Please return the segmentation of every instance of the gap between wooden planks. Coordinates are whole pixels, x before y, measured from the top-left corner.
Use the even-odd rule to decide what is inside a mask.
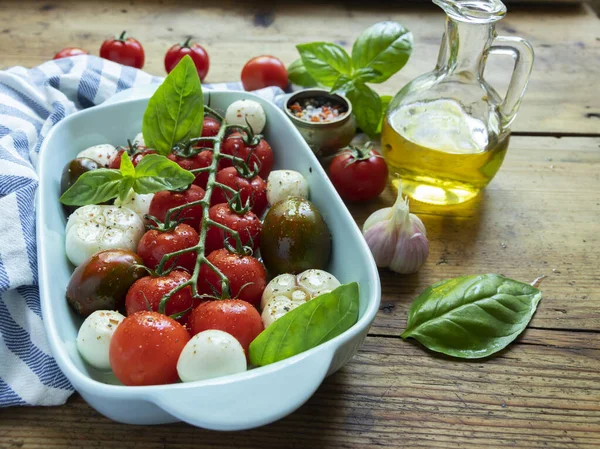
[[[413,32],[415,43],[413,55],[405,68],[378,89],[382,94],[395,94],[407,81],[434,68],[444,24],[444,13],[432,4],[383,1],[364,2],[355,0],[323,2],[315,0],[296,2],[211,0],[200,2],[182,1],[79,1],[47,0],[41,1],[3,0],[0,10],[0,52],[3,56],[0,66],[5,68],[15,65],[35,66],[49,59],[60,49],[67,46],[82,46],[96,55],[103,40],[125,29],[140,40],[146,49],[146,71],[164,76],[163,60],[166,49],[190,33],[210,52],[211,64],[207,82],[238,81],[243,64],[252,56],[271,54],[278,56],[287,64],[297,58],[296,44],[312,41],[334,41],[350,51],[354,40],[362,30],[376,22],[384,20],[398,20]],[[600,132],[600,97],[596,88],[600,64],[600,20],[589,7],[578,5],[510,5],[507,17],[497,24],[498,34],[523,37],[530,40],[536,50],[536,61],[526,97],[512,130],[523,132],[566,133],[587,134]],[[503,91],[509,79],[513,59],[490,57],[486,74],[491,84]]]

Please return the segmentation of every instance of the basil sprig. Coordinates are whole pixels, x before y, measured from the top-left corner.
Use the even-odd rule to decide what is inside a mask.
[[[341,286],[330,292],[309,301],[284,315],[269,326],[249,345],[249,356],[251,363],[257,366],[264,366],[293,356],[317,346],[341,334],[355,324],[358,318],[359,298],[358,284],[354,282]]]
[[[406,65],[412,51],[413,39],[412,34],[400,24],[392,21],[386,21],[375,24],[364,31],[354,42],[351,58],[341,46],[332,43],[318,42],[303,44],[297,46],[301,59],[294,62],[288,67],[290,82],[307,87],[317,84],[331,88],[331,92],[346,95],[352,103],[357,122],[360,128],[369,135],[374,136],[380,132],[384,113],[389,100],[384,103],[379,95],[365,83],[382,83]]]
[[[186,55],[169,74],[150,99],[143,118],[142,131],[146,145],[156,150],[159,154],[168,155],[175,144],[192,137],[196,137],[201,135],[204,117],[204,103],[200,80],[197,74],[197,70],[190,56]]]
[[[409,313],[407,327],[401,338],[415,338],[430,350],[461,358],[482,358],[500,351],[515,339],[526,327],[533,315],[542,296],[540,291],[531,285],[493,274],[458,277],[438,283],[428,288],[412,303]]]
[[[173,190],[187,187],[196,179],[192,173],[182,168],[176,163],[161,155],[151,154],[143,157],[138,165],[134,167],[127,152],[123,152],[119,170],[113,169],[99,169],[86,172],[80,176],[77,180],[59,199],[63,204],[71,206],[81,206],[91,204],[100,204],[118,196],[123,200],[132,188],[138,194],[149,194],[164,190]]]

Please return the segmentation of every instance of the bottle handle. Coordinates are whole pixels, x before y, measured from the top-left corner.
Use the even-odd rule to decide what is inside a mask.
[[[528,83],[533,66],[534,56],[534,51],[530,43],[524,39],[517,37],[501,36],[497,36],[492,43],[486,53],[486,59],[489,54],[496,54],[509,55],[513,57],[515,61],[514,69],[511,78],[505,98],[499,107],[503,122],[503,127],[508,128],[513,121],[518,111]]]

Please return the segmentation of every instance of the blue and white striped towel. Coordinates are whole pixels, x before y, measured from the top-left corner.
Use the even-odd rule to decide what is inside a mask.
[[[62,405],[74,390],[57,366],[50,352],[43,327],[38,289],[35,230],[34,196],[38,184],[36,170],[37,158],[40,147],[51,127],[68,115],[82,109],[98,105],[122,90],[160,82],[162,78],[154,77],[139,70],[113,63],[94,56],[79,56],[71,58],[50,61],[32,69],[17,67],[0,72],[0,392],[0,407],[16,405]],[[274,87],[256,93],[274,102],[283,91]],[[238,82],[203,86],[217,90],[242,89]]]

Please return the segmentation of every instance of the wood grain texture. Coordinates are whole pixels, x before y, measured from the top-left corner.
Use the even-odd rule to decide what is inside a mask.
[[[324,2],[313,0],[297,2],[211,0],[200,2],[189,1],[135,0],[126,2],[111,0],[87,1],[46,0],[42,1],[3,0],[0,10],[0,52],[3,56],[0,67],[16,65],[34,66],[47,60],[65,46],[82,46],[96,55],[103,39],[127,29],[142,42],[146,50],[146,70],[157,75],[164,74],[163,57],[168,47],[190,33],[207,48],[212,60],[207,82],[238,80],[244,62],[258,54],[275,54],[287,64],[297,58],[295,44],[318,40],[334,41],[349,50],[360,31],[376,22],[389,19],[400,21],[414,33],[415,50],[407,66],[378,89],[381,93],[394,94],[409,80],[432,69],[436,60],[443,28],[444,15],[436,6],[376,0],[366,3],[358,0]],[[508,16],[498,24],[498,34],[524,37],[532,42],[536,52],[536,62],[526,97],[513,129],[517,131],[555,133],[596,133],[600,128],[600,98],[596,87],[600,66],[599,20],[590,8],[577,5],[550,6],[510,5]],[[511,58],[491,58],[486,75],[501,92],[507,84],[512,65]]]

